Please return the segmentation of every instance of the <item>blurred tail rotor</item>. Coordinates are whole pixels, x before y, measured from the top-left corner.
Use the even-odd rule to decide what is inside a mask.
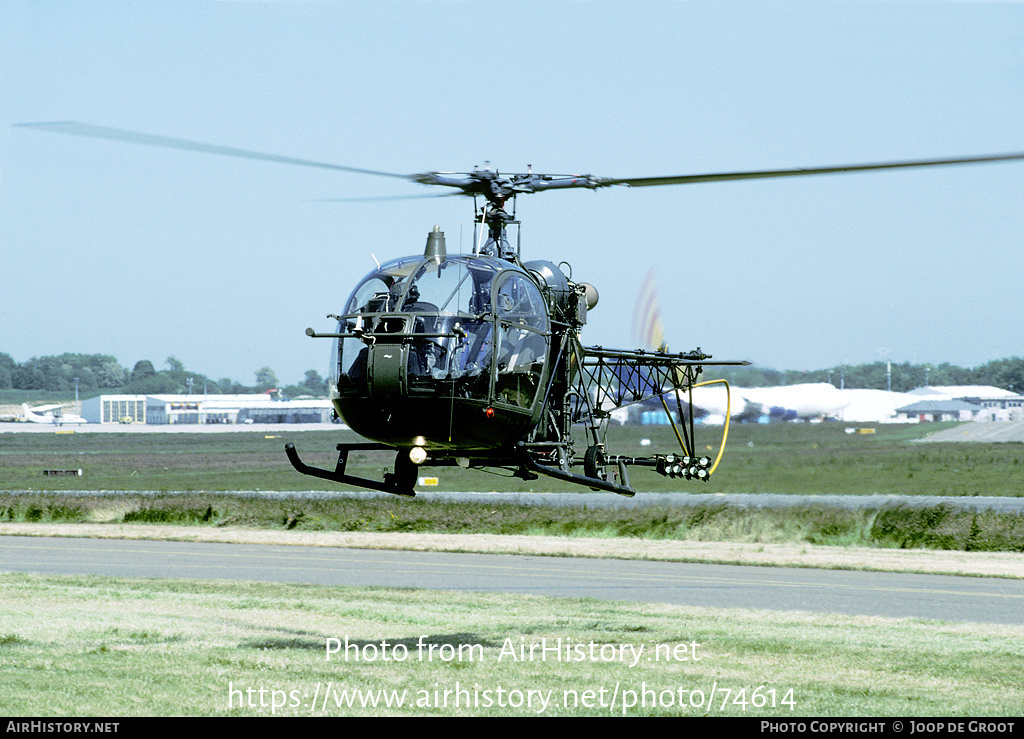
[[[644,350],[666,352],[667,348],[661,314],[660,304],[657,295],[656,272],[652,267],[643,280],[636,304],[634,314],[632,331],[634,339]]]

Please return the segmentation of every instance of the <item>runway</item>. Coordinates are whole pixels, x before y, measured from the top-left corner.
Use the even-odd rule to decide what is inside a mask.
[[[545,596],[595,598],[721,608],[743,608],[1024,625],[1024,580],[830,570],[754,567],[623,560],[346,549],[338,548],[97,539],[0,536],[0,571],[195,579],[219,579],[448,590],[504,592]]]

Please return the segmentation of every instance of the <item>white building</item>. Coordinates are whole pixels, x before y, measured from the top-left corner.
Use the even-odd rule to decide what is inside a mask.
[[[102,395],[82,401],[82,416],[90,423],[106,424],[121,423],[141,423],[153,425],[175,424],[300,423],[326,423],[332,420],[333,407],[328,399],[273,400],[269,395]]]
[[[955,399],[943,399],[933,400],[929,399],[920,401],[897,409],[897,422],[971,421],[982,408],[979,405]]]
[[[960,400],[980,407],[971,414],[971,420],[980,421],[1024,421],[1024,396],[1005,389],[989,386],[943,386],[941,387],[925,387],[914,390],[909,395],[919,396],[921,400],[932,401]]]

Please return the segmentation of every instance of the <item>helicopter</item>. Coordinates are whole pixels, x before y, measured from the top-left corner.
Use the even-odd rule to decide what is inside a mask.
[[[716,457],[696,453],[693,390],[715,384],[728,385],[724,380],[700,381],[704,367],[749,365],[748,360],[720,361],[699,349],[673,354],[663,345],[656,349],[619,350],[581,344],[581,333],[599,298],[593,285],[573,279],[571,266],[543,260],[523,260],[515,206],[517,197],[552,190],[658,186],[1024,160],[1023,153],[804,168],[625,178],[569,174],[501,173],[488,167],[467,172],[390,173],[69,121],[15,124],[30,129],[392,178],[450,190],[444,194],[470,196],[474,201],[474,245],[470,254],[448,254],[444,233],[436,226],[429,232],[423,252],[380,263],[357,283],[340,312],[327,317],[335,322],[334,331],[305,330],[308,337],[331,340],[330,396],[337,416],[368,441],[338,444],[335,469],[316,468],[303,462],[293,443],[284,448],[291,465],[302,474],[364,489],[412,497],[422,468],[454,465],[502,471],[529,481],[542,475],[585,487],[633,496],[629,467],[646,467],[668,477],[707,482],[721,461],[728,434],[728,411]],[[679,450],[638,457],[613,454],[606,443],[609,420],[614,409],[658,398],[679,443]],[[394,452],[394,468],[377,480],[348,473],[349,454],[362,449]],[[582,428],[586,438],[578,450],[575,431]]]

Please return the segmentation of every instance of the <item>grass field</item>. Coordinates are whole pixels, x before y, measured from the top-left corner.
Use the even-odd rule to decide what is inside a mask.
[[[920,509],[848,510],[808,505],[769,510],[714,504],[597,510],[553,509],[499,502],[482,504],[431,502],[394,497],[309,500],[270,500],[242,494],[215,495],[225,491],[346,490],[341,486],[294,472],[284,457],[283,444],[292,440],[311,463],[332,468],[336,442],[354,438],[347,432],[295,432],[281,433],[66,433],[0,434],[0,491],[0,521],[158,523],[310,530],[524,534],[784,542],[855,546],[926,547],[972,551],[1024,551],[1024,517],[1013,515],[955,510],[947,506]],[[1024,446],[1016,444],[929,444],[916,441],[940,425],[877,426],[872,434],[850,434],[839,424],[782,424],[734,427],[724,462],[709,483],[664,478],[649,470],[637,469],[632,482],[641,491],[859,495],[1019,496],[1023,490],[1018,477]],[[545,478],[533,481],[454,467],[441,469],[440,489],[486,491],[575,491],[585,502],[588,490]],[[673,448],[670,430],[656,427],[615,428],[619,453],[644,454]],[[349,466],[364,476],[378,477],[392,462],[392,454],[354,453]],[[83,476],[44,477],[46,469],[82,469]],[[123,491],[98,498],[89,491]]]
[[[641,492],[759,492],[797,494],[1020,495],[1024,490],[1018,479],[1024,444],[922,444],[913,442],[948,425],[871,425],[872,434],[848,434],[842,423],[818,424],[734,425],[722,463],[708,484],[661,477],[651,470],[636,469],[632,474],[633,486]],[[145,490],[149,491],[236,490],[339,490],[339,485],[295,473],[284,456],[284,443],[292,441],[309,464],[334,467],[336,443],[358,439],[351,431],[326,432],[161,434],[157,433],[0,433],[0,490]],[[531,481],[457,467],[438,469],[439,489],[485,491],[578,491],[582,488],[547,478]],[[679,451],[670,429],[653,426],[614,427],[609,433],[609,449],[617,454],[634,455]],[[351,455],[350,470],[376,478],[393,464],[393,454],[366,452]],[[719,429],[708,427],[697,436],[703,452],[717,451]],[[83,469],[83,477],[43,478],[43,469]]]
[[[1019,677],[1024,650],[1024,628],[792,613],[778,613],[491,594],[245,583],[0,575],[3,625],[0,629],[0,715],[103,716],[222,715],[391,716],[630,715],[691,716],[1018,716],[1024,693]]]
[[[9,716],[294,715],[498,715],[1011,716],[1020,714],[1024,628],[530,597],[406,590],[0,574],[0,714]],[[756,513],[722,505],[580,513],[508,504],[458,505],[399,499],[269,500],[222,491],[338,489],[293,472],[282,454],[285,441],[294,441],[309,462],[331,467],[339,434],[301,432],[270,439],[264,434],[0,434],[0,519],[6,527],[43,522],[168,525],[249,530],[540,534],[653,542],[658,539],[782,542],[850,547],[918,547],[1015,552],[1024,551],[1024,524],[1019,517],[957,513],[948,507],[857,512],[806,506]],[[929,427],[878,427],[874,434],[846,434],[840,426],[736,427],[720,470],[706,486],[637,474],[632,483],[646,491],[942,495],[1018,495],[1019,445],[948,445],[915,443]],[[454,490],[555,490],[560,486],[459,470],[444,470],[441,487]],[[557,661],[512,657],[513,650],[557,643],[577,645],[598,658]],[[627,429],[617,451],[642,453],[673,448],[661,429]],[[368,455],[358,460],[362,474],[374,474],[391,460]],[[79,469],[83,477],[43,477],[43,469]],[[345,641],[356,650],[327,659],[328,647]]]

